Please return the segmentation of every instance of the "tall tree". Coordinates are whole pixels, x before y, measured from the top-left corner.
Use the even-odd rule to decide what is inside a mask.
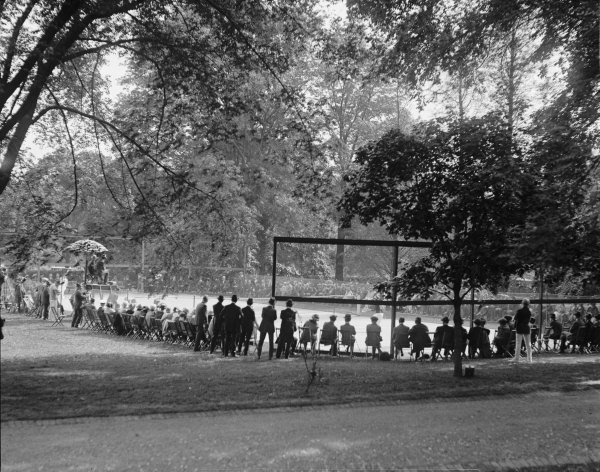
[[[411,137],[397,131],[388,132],[380,141],[369,144],[357,153],[358,169],[348,176],[348,188],[340,204],[348,219],[358,217],[363,224],[379,221],[392,234],[405,238],[429,240],[433,244],[430,253],[406,264],[398,277],[383,286],[396,286],[398,294],[406,297],[420,295],[424,300],[437,292],[449,298],[454,306],[455,345],[454,354],[455,375],[462,376],[462,331],[461,306],[466,295],[471,291],[483,286],[493,290],[516,268],[511,259],[510,234],[522,224],[521,197],[527,182],[523,167],[513,159],[510,136],[505,123],[492,115],[479,119],[431,122]]]

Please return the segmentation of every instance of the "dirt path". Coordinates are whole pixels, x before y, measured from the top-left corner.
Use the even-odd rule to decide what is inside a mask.
[[[575,470],[598,470],[600,458],[595,439],[600,433],[600,391],[588,391],[568,394],[534,395],[499,399],[387,404],[374,406],[351,405],[343,407],[261,410],[235,412],[78,419],[2,423],[2,471],[43,471],[126,471],[309,470],[430,470],[443,469],[512,470],[538,467],[542,470],[565,470],[565,464],[580,464]]]

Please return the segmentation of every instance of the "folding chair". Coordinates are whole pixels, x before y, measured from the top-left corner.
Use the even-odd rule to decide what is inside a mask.
[[[454,348],[454,335],[453,328],[447,326],[443,331],[442,337],[441,341],[439,345],[439,349],[434,348],[435,355],[432,351],[432,355],[431,360],[433,361],[437,360],[437,358],[442,356],[442,350],[449,353],[448,356],[444,355],[444,359],[448,360],[449,357],[451,358]]]
[[[56,325],[64,326],[62,322],[65,316],[64,314],[60,314],[58,308],[56,307],[50,307],[49,309],[53,316],[54,320],[51,326],[52,327]]]
[[[354,347],[356,343],[356,336],[352,334],[348,331],[341,331],[341,338],[340,342],[341,346],[346,346],[346,353],[349,353],[351,358],[354,356]]]
[[[334,334],[334,332],[326,333],[324,337],[322,332],[324,331],[320,330],[321,336],[318,342],[317,354],[319,358],[321,352],[320,347],[321,345],[330,346],[330,353],[333,357],[338,355],[338,340],[337,333]]]

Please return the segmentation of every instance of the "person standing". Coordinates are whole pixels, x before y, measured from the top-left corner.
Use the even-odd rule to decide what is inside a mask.
[[[41,296],[42,318],[47,321],[48,317],[50,304],[50,282],[46,277],[43,281]]]
[[[15,286],[15,302],[17,306],[18,313],[22,313],[22,307],[25,295],[24,285],[23,287],[24,279],[22,278],[17,278],[17,282]]]
[[[73,303],[73,314],[72,323],[71,327],[76,328],[78,327],[82,319],[83,311],[82,311],[84,299],[83,295],[81,291],[81,283],[76,283],[76,289],[72,297]]]
[[[274,307],[275,303],[275,298],[270,298],[267,306],[264,307],[261,314],[261,322],[259,327],[260,335],[257,351],[257,356],[260,360],[264,340],[267,334],[269,337],[269,360],[271,360],[273,356],[274,346],[274,342],[275,322],[277,318],[277,314]]]
[[[286,359],[288,359],[294,336],[296,313],[292,308],[294,302],[289,298],[286,303],[286,308],[280,312],[280,318],[281,320],[279,342],[277,347],[276,358],[280,358],[283,352]]]
[[[207,306],[208,298],[205,294],[202,299],[201,303],[198,304],[195,310],[195,317],[196,333],[194,345],[194,351],[200,351],[201,344],[205,342],[206,338],[205,330],[208,322],[207,319]]]
[[[248,351],[250,339],[253,333],[254,329],[257,325],[255,317],[255,313],[252,307],[253,303],[253,299],[249,298],[247,301],[247,306],[242,309],[241,330],[238,343],[238,347],[237,351],[241,355],[242,345],[244,346],[243,356],[247,356]]]
[[[60,292],[60,284],[59,279],[55,279],[57,280],[48,288],[49,294],[50,306],[50,310],[53,310],[55,315],[59,314],[58,313],[58,307]]]
[[[530,303],[529,299],[523,299],[521,308],[515,314],[514,322],[516,333],[516,339],[515,354],[513,361],[517,363],[519,362],[522,343],[524,340],[526,349],[528,362],[532,364],[532,354],[531,341],[530,328],[529,324],[532,317],[529,307]]]
[[[220,314],[225,337],[223,352],[223,357],[227,357],[230,352],[232,357],[235,357],[235,349],[236,339],[239,333],[240,329],[242,315],[242,311],[236,304],[238,297],[234,294],[231,299],[231,303],[223,308]]]
[[[216,347],[216,344],[219,339],[221,335],[221,325],[222,327],[221,318],[221,313],[223,309],[223,303],[222,303],[224,299],[222,295],[219,295],[217,304],[213,305],[213,317],[212,321],[213,327],[211,340],[210,353],[213,354]]]

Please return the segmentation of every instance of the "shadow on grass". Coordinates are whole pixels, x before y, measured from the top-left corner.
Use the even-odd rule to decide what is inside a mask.
[[[358,402],[416,400],[520,394],[538,391],[557,392],[596,388],[594,384],[585,384],[585,380],[598,379],[598,362],[592,362],[560,366],[549,363],[517,366],[498,360],[476,362],[476,376],[470,379],[452,377],[452,363],[411,363],[322,358],[318,363],[323,376],[305,395],[306,369],[302,359],[257,362],[254,357],[227,359],[166,346],[153,354],[135,355],[116,353],[104,353],[51,356],[3,360],[1,382],[1,421],[13,420],[149,414],[295,406],[309,406]]]

